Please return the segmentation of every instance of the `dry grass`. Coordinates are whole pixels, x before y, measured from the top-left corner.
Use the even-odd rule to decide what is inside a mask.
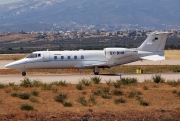
[[[27,56],[27,54],[0,54],[0,60],[18,60],[23,58]]]
[[[116,117],[120,114],[125,117],[130,119],[135,116],[141,118],[145,116],[150,117],[149,119],[155,118],[156,119],[163,118],[158,115],[154,115],[156,112],[161,114],[161,116],[167,113],[172,117],[176,116],[177,119],[180,119],[180,99],[177,95],[172,93],[172,90],[180,91],[180,86],[174,87],[163,83],[155,85],[154,83],[139,83],[135,85],[122,86],[120,89],[123,91],[123,95],[119,96],[115,96],[111,94],[112,98],[110,99],[104,99],[100,96],[95,96],[97,104],[89,103],[88,102],[88,106],[84,106],[77,102],[77,100],[80,96],[84,96],[86,100],[89,100],[89,96],[93,95],[93,90],[101,89],[108,86],[107,84],[99,84],[97,85],[93,84],[89,86],[84,86],[84,90],[80,91],[76,89],[76,85],[69,84],[65,87],[59,86],[51,86],[58,89],[56,93],[51,90],[44,90],[40,87],[36,87],[28,88],[20,87],[19,90],[14,90],[13,87],[7,87],[0,90],[1,97],[0,98],[0,114],[9,115],[16,115],[10,119],[21,117],[23,117],[26,111],[21,111],[20,106],[23,104],[29,104],[33,106],[35,110],[30,113],[32,120],[38,114],[42,115],[42,117],[51,118],[52,114],[55,118],[58,117],[58,114],[64,114],[60,116],[72,118],[71,116],[81,116],[87,114],[98,115],[102,118],[104,113],[112,114]],[[13,97],[9,94],[22,92],[27,92],[29,93],[35,90],[40,94],[37,96],[38,102],[34,103],[29,100],[23,100],[16,97]],[[62,104],[55,101],[54,97],[61,93],[67,94],[68,98],[67,99],[68,102],[72,102],[73,106],[68,108],[63,106]],[[143,100],[147,101],[150,105],[145,107],[140,104],[136,97],[137,93],[134,98],[128,98],[128,94],[133,91],[133,92],[137,92],[139,91],[143,94],[139,95]],[[114,99],[118,98],[122,98],[126,100],[126,102],[118,105],[114,103]],[[110,90],[110,94],[114,87],[114,86],[109,86]],[[148,87],[148,91],[143,89],[144,85]],[[9,93],[6,92],[5,89],[11,90],[11,92]],[[81,92],[87,92],[84,94]],[[0,119],[2,119],[2,115]],[[23,118],[26,119],[27,117]],[[133,116],[132,114],[133,111]]]
[[[180,50],[165,50],[165,55],[166,59],[171,60],[176,60],[180,59]]]

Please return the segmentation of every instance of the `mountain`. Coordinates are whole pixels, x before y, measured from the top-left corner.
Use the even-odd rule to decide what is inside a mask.
[[[145,0],[111,0],[113,1],[107,0],[30,0],[25,0],[23,1],[10,4],[0,5],[0,31],[36,31],[43,30],[60,29],[58,30],[65,29],[72,29],[89,28],[93,28],[94,26],[102,28],[104,27],[113,28],[136,28],[165,29],[180,28],[180,10],[179,8],[180,4],[179,0],[153,0],[149,1]]]

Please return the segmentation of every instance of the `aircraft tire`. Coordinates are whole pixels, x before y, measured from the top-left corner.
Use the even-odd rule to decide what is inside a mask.
[[[24,70],[22,73],[22,76],[26,76],[26,72]]]
[[[94,72],[94,75],[99,75],[99,72]]]

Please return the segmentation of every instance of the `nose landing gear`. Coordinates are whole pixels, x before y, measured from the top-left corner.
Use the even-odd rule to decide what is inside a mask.
[[[24,70],[22,73],[22,76],[26,76],[26,72]]]

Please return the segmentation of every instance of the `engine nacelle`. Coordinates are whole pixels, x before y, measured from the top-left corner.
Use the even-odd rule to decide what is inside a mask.
[[[106,58],[110,58],[114,55],[120,56],[118,55],[123,55],[126,53],[124,52],[128,50],[125,48],[105,48],[104,50]]]

